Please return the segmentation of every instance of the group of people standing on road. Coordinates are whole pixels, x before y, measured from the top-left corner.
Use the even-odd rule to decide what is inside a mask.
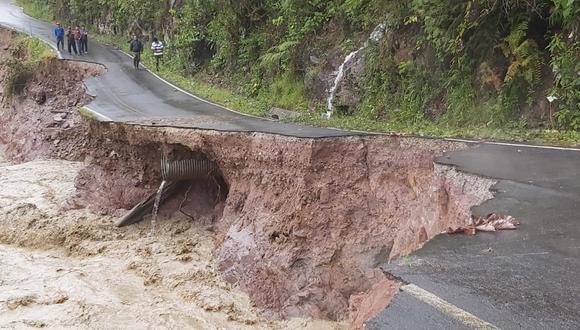
[[[77,25],[73,30],[72,26],[66,30],[57,22],[54,32],[57,42],[57,49],[60,51],[65,51],[65,37],[67,41],[67,48],[69,54],[81,55],[88,54],[88,30]],[[143,44],[135,34],[130,43],[130,50],[133,54],[133,62],[135,69],[139,69],[141,58],[141,53],[143,52],[144,48]],[[164,47],[164,43],[156,38],[153,37],[151,47],[155,59],[157,72],[158,71],[163,57]]]
[[[130,43],[130,50],[133,54],[133,62],[135,69],[139,70],[139,65],[141,58],[141,54],[144,49],[143,44],[135,34]],[[159,71],[159,67],[163,57],[164,44],[156,38],[152,39],[151,49],[153,53],[156,63],[156,70]]]
[[[67,48],[70,55],[74,52],[75,55],[83,55],[88,53],[88,31],[83,27],[77,26],[73,29],[71,25],[67,30],[63,27],[57,22],[54,30],[54,34],[57,40],[57,48],[60,52],[60,50],[65,51],[65,46],[64,42],[66,37],[67,43]]]

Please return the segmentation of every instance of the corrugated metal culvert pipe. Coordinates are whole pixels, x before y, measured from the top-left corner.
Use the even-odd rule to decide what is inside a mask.
[[[163,181],[177,181],[198,178],[210,176],[219,174],[219,169],[216,163],[206,158],[179,160],[168,160],[162,157],[161,164],[161,173]]]
[[[162,156],[161,163],[161,174],[164,182],[157,194],[153,194],[143,201],[135,206],[130,212],[117,222],[117,226],[121,227],[141,221],[146,214],[150,213],[154,206],[156,195],[159,195],[159,204],[168,198],[177,191],[180,181],[202,178],[219,176],[220,172],[216,163],[206,158],[200,158],[180,160],[169,160]]]

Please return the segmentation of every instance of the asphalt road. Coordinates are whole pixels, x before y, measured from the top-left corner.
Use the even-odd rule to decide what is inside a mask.
[[[144,69],[134,70],[131,58],[115,48],[93,42],[89,37],[89,54],[84,56],[72,56],[65,52],[61,52],[63,59],[72,59],[100,63],[108,69],[104,75],[88,79],[85,83],[90,94],[97,97],[87,106],[96,114],[98,119],[119,122],[137,122],[154,125],[166,125],[222,131],[271,133],[281,135],[308,138],[315,138],[360,135],[360,133],[324,128],[320,128],[296,125],[242,115],[187,94],[159,80],[156,76]],[[54,46],[57,42],[53,35],[54,26],[25,15],[20,7],[16,6],[12,0],[0,0],[0,24],[21,31],[39,38]]]
[[[439,235],[406,260],[383,265],[384,270],[432,293],[452,304],[502,329],[580,329],[580,151],[546,149],[518,146],[507,146],[483,144],[476,148],[449,153],[439,159],[439,163],[455,166],[458,170],[497,179],[494,198],[472,210],[478,215],[496,212],[512,215],[523,223],[518,230],[493,233],[479,233],[475,236]],[[442,318],[439,311],[425,308],[424,303],[409,304],[403,305],[397,301],[369,324],[369,329],[381,329],[397,320],[397,329],[425,329],[429,328],[462,329],[463,325],[457,327],[448,325],[452,317]],[[403,318],[405,314],[422,316]],[[421,323],[428,318],[432,323]]]
[[[391,306],[367,324],[367,329],[462,329],[478,327],[469,322],[469,318],[476,318],[504,329],[580,329],[580,231],[579,227],[580,193],[580,151],[491,144],[482,144],[475,148],[449,153],[437,161],[455,167],[459,170],[498,179],[495,198],[474,209],[475,213],[484,214],[494,212],[510,214],[522,222],[519,230],[494,233],[481,233],[473,237],[440,235],[405,261],[382,265],[384,270],[435,295],[472,316],[465,318],[445,308],[437,307],[404,292],[397,296]],[[241,115],[190,96],[162,82],[147,71],[134,71],[130,58],[115,49],[90,42],[89,55],[82,59],[104,64],[108,69],[105,75],[87,80],[87,88],[97,98],[88,106],[105,120],[129,122],[138,121],[162,125],[169,122],[195,128],[227,131],[260,132],[300,137],[331,137],[357,134],[344,131],[291,125]],[[12,27],[38,37],[54,44],[51,25],[28,17],[9,0],[0,0],[0,24]]]

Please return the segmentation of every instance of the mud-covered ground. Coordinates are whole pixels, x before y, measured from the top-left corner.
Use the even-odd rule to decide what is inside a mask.
[[[345,326],[337,323],[299,319],[278,322],[265,320],[252,305],[248,297],[221,279],[214,270],[212,253],[214,246],[214,236],[187,218],[162,214],[155,237],[149,237],[149,222],[121,230],[113,226],[115,217],[95,215],[85,210],[62,211],[61,205],[74,192],[74,179],[83,164],[74,162],[57,160],[41,160],[12,165],[0,158],[0,276],[0,328],[79,327],[104,328],[183,329],[187,328],[204,329],[302,329],[340,329]]]
[[[102,123],[80,116],[79,108],[92,99],[84,92],[83,79],[104,72],[100,65],[48,59],[37,66],[20,94],[2,98],[0,113],[0,139],[6,158],[20,165],[0,164],[0,259],[0,294],[0,326],[72,326],[111,327],[147,325],[152,328],[337,328],[344,324],[296,319],[307,317],[344,322],[356,328],[388,305],[400,285],[376,267],[414,251],[446,229],[463,226],[470,222],[470,208],[489,198],[492,181],[461,173],[434,163],[435,158],[446,151],[467,147],[459,143],[393,136],[360,136],[320,139],[300,139],[266,134],[225,132],[116,123]],[[160,158],[176,159],[206,157],[219,166],[218,178],[204,177],[185,186],[161,208],[161,217],[155,238],[149,237],[149,222],[119,230],[112,225],[124,212],[157,190],[160,180]],[[14,33],[0,30],[0,79],[11,69],[1,60],[18,55],[10,47]]]

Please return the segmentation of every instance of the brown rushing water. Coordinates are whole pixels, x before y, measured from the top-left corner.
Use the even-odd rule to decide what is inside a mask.
[[[0,275],[0,328],[44,327],[51,328],[73,327],[167,329],[257,329],[299,329],[303,328],[340,329],[344,326],[337,323],[298,319],[276,322],[263,319],[251,304],[247,296],[231,287],[213,269],[214,260],[212,256],[214,241],[212,234],[195,227],[186,219],[160,219],[159,231],[155,239],[148,237],[149,223],[121,230],[113,227],[113,218],[95,215],[85,210],[63,211],[60,206],[74,190],[73,182],[81,164],[67,161],[36,161],[15,165],[8,164],[0,156]]]

